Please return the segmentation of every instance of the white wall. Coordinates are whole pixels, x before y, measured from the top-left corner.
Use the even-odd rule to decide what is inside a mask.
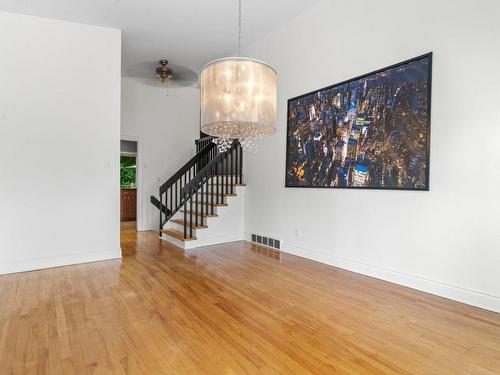
[[[0,274],[91,261],[120,257],[119,230],[119,169],[120,103],[120,31],[116,30],[0,12]]]
[[[159,87],[150,86],[131,78],[122,78],[122,121],[121,128],[122,138],[139,140],[138,161],[139,176],[142,186],[142,191],[139,196],[138,225],[138,230],[158,229],[159,210],[150,203],[150,195],[158,196],[159,186],[164,182],[193,156],[195,152],[194,140],[199,138],[199,88],[171,88],[167,94],[165,90]]]
[[[260,233],[283,239],[285,250],[306,257],[494,310],[500,311],[500,148],[498,144],[500,137],[500,25],[498,18],[500,3],[493,1],[466,1],[442,2],[427,0],[418,1],[361,0],[357,1],[323,1],[245,51],[246,55],[262,59],[276,67],[279,75],[277,135],[261,141],[259,154],[246,157],[246,181],[248,185],[246,207],[246,233]],[[434,51],[433,74],[430,192],[386,191],[367,191],[336,189],[310,189],[284,188],[286,125],[286,102],[288,98],[369,72],[430,51]],[[302,231],[302,236],[295,236],[295,227]]]

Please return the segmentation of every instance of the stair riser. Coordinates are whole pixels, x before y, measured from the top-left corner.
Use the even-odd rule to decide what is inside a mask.
[[[231,177],[228,178],[224,177],[218,176],[220,177],[213,177],[209,179],[209,182],[214,181],[214,185],[217,181],[218,179],[220,185],[221,184],[240,184],[244,183],[244,180],[242,178],[241,181],[235,176],[234,176],[231,181]]]
[[[167,228],[173,229],[183,233],[184,229],[184,226],[173,222],[168,222],[166,225]],[[197,229],[193,228],[192,231],[192,236],[195,237],[196,237],[196,233]],[[187,230],[187,234],[188,236],[190,235],[189,228],[188,226]]]
[[[207,225],[207,221],[206,218],[201,218],[203,217],[193,215],[192,218],[192,223],[200,226]],[[175,220],[180,222],[176,223],[176,224],[184,226],[184,218],[183,214],[180,216],[175,215],[175,218],[171,220]],[[187,225],[189,226],[190,219],[191,219],[189,215],[187,215],[186,220]]]
[[[225,187],[219,186],[219,191],[217,191],[217,187],[214,185],[213,190],[211,185],[206,185],[203,192],[208,193],[220,194],[222,195],[226,193],[232,194],[236,194],[236,186],[234,186],[232,192],[231,190],[231,186]],[[199,190],[198,195],[202,193]]]
[[[198,215],[198,216],[193,214],[192,218],[192,222],[195,223],[196,221],[196,216],[198,219],[198,223],[206,226],[208,221],[206,217],[202,217]],[[184,213],[180,212],[177,212],[172,219],[176,219],[179,220],[184,221]],[[190,218],[190,216],[188,212],[186,220],[189,222]]]
[[[214,214],[214,216],[210,216],[210,217],[198,215],[193,214],[192,217],[194,223],[196,219],[197,216],[198,218],[198,223],[204,222],[204,225],[207,225],[208,220],[209,220],[214,217],[217,217],[217,214]],[[178,212],[174,217],[175,219],[184,220],[184,213],[180,212]],[[188,213],[187,213],[187,220],[188,222],[190,218],[190,214]]]
[[[217,201],[217,197],[214,195],[206,194],[206,191],[203,195],[203,200],[208,202],[211,203],[216,203]],[[219,203],[227,203],[227,197],[219,195]],[[202,195],[200,191],[199,193],[197,199],[195,194],[193,197],[193,201],[199,200],[197,201],[201,202]]]
[[[226,178],[227,177],[230,181],[231,179],[231,175],[226,176],[224,175],[217,175],[219,176],[214,176],[210,178],[216,180],[217,178],[221,180],[225,180]],[[237,175],[232,175],[232,178],[235,183],[239,179]],[[243,175],[242,177],[242,182],[243,180]]]

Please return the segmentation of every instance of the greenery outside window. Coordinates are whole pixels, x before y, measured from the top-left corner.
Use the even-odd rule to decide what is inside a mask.
[[[121,189],[136,189],[136,157],[132,156],[120,156],[120,183]]]

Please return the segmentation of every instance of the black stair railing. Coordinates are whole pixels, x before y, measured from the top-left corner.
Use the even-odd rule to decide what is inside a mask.
[[[160,210],[160,231],[163,226],[184,204],[182,193],[182,189],[188,184],[197,173],[199,169],[199,163],[202,161],[206,162],[211,160],[218,154],[216,145],[212,142],[208,142],[204,147],[160,187],[159,192],[159,203],[153,202],[158,207],[163,207]],[[158,201],[156,198],[154,201]]]
[[[207,137],[206,137],[195,140],[196,150],[197,154],[199,152],[210,143],[211,143],[214,138],[215,137],[209,136]]]
[[[204,224],[203,219],[210,214],[214,215],[214,207],[224,203],[224,196],[230,194],[234,194],[236,185],[242,185],[242,179],[243,157],[241,145],[238,141],[234,141],[230,148],[225,152],[218,154],[200,170],[182,190],[184,233],[184,239],[193,238],[193,229]]]
[[[158,208],[158,209],[162,210],[165,215],[168,215],[170,212],[165,205],[162,205],[160,201],[154,196],[151,196],[150,200],[152,204]]]
[[[192,237],[194,227],[202,226],[206,215],[215,213],[214,206],[224,203],[224,195],[233,194],[235,185],[242,184],[243,154],[241,144],[236,140],[226,152],[219,153],[216,145],[212,141],[214,137],[207,137],[195,141],[197,154],[192,158],[159,188],[159,199],[151,196],[151,202],[160,209],[159,227],[161,236],[163,227],[180,209],[184,208],[184,239]]]
[[[207,137],[206,137],[195,140],[196,152],[197,153],[198,153],[203,150],[206,146],[210,144],[214,138],[215,137],[209,136]],[[201,158],[201,159],[197,164],[197,171],[202,169],[205,166],[211,161],[210,155],[206,155],[205,157]]]

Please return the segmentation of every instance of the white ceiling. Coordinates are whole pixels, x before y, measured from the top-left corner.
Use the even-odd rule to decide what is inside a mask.
[[[123,76],[129,76],[131,70],[147,62],[153,62],[166,57],[171,63],[188,67],[197,71],[207,62],[215,58],[226,56],[237,51],[237,30],[238,0],[0,0],[0,10],[122,29],[123,45]],[[284,24],[319,0],[242,0],[242,14],[243,22],[242,45],[249,45]]]

